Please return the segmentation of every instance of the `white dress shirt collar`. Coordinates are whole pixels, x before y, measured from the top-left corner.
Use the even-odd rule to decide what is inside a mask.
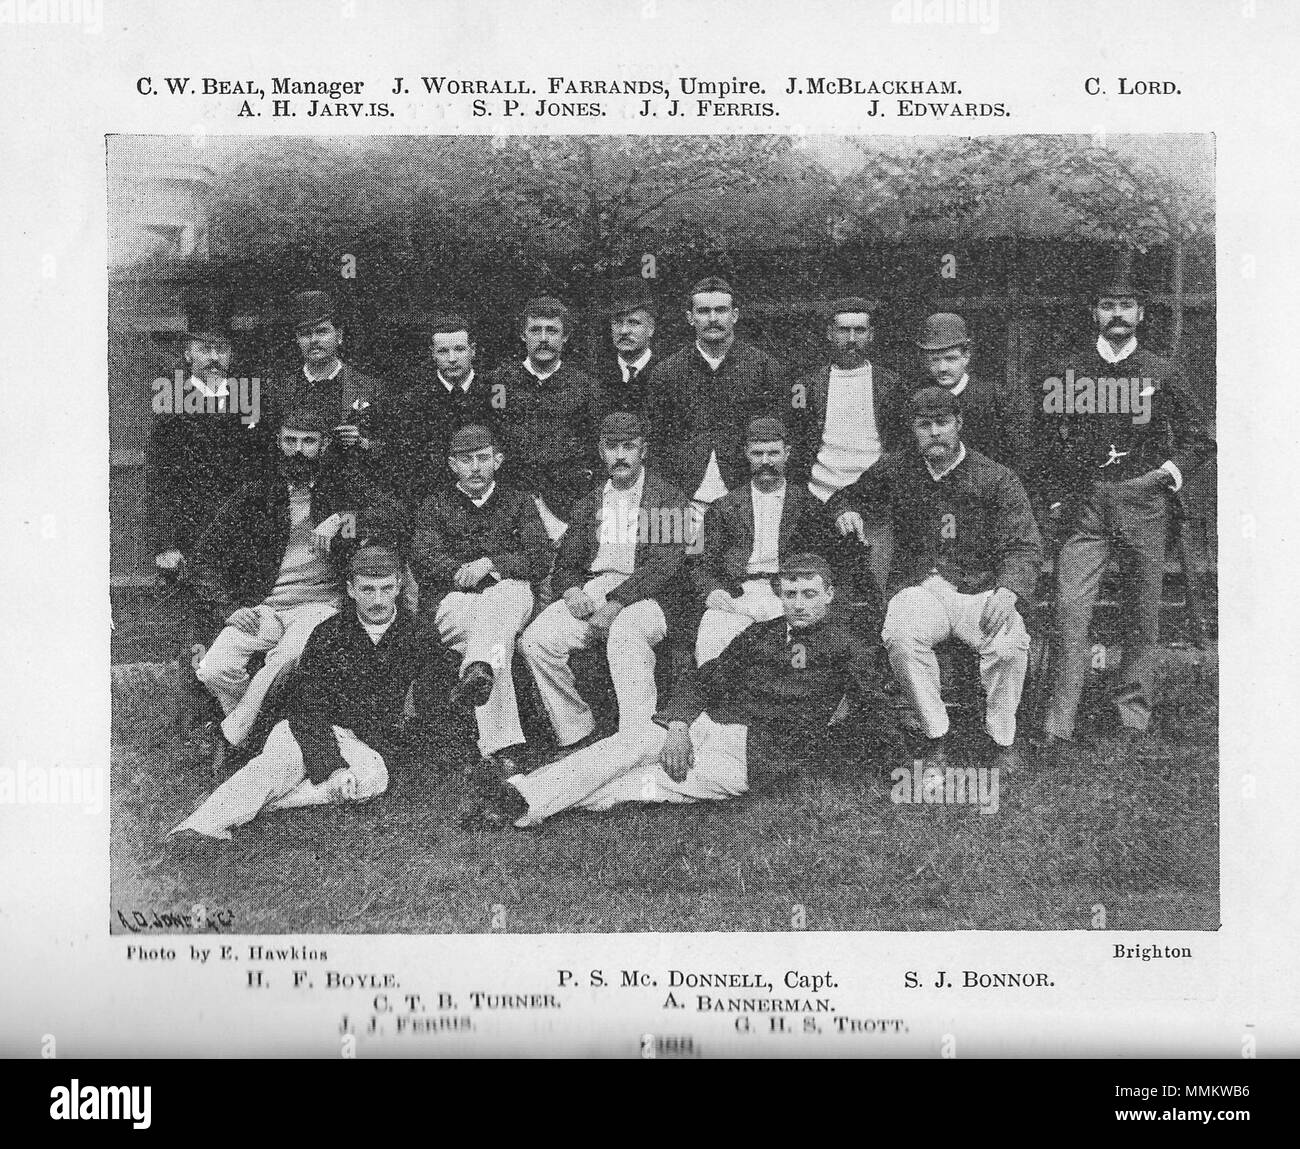
[[[966,456],[966,451],[964,443],[959,441],[959,449],[956,458],[945,468],[941,471],[937,472],[931,467],[928,458],[924,459],[927,469],[934,480],[939,481],[952,471],[963,461]]]
[[[537,371],[532,364],[530,359],[526,357],[523,362],[524,369],[540,381],[544,381],[556,373],[562,367],[562,360],[557,360],[555,367],[551,370],[543,374]]]
[[[495,480],[493,480],[481,495],[475,496],[466,491],[457,482],[456,487],[459,492],[480,508],[491,498],[495,490]]]
[[[1101,358],[1110,364],[1117,364],[1132,354],[1137,349],[1137,341],[1136,336],[1130,336],[1127,342],[1117,349],[1103,336],[1099,336],[1096,345],[1097,350]]]
[[[316,383],[335,379],[343,368],[343,363],[341,359],[337,359],[334,368],[327,376],[315,377],[311,375],[307,363],[303,364],[303,375],[309,382]]]
[[[464,381],[458,385],[453,383],[445,378],[441,372],[437,372],[437,378],[449,395],[456,390],[460,390],[462,394],[467,393],[474,379],[474,372],[471,368],[470,372],[466,377]]]
[[[624,382],[628,382],[629,376],[632,371],[641,371],[648,362],[652,354],[651,349],[647,346],[636,360],[630,361],[625,360],[620,356],[618,361]]]

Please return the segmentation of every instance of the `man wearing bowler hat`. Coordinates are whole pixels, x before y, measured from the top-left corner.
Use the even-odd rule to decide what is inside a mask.
[[[488,427],[472,424],[456,431],[449,444],[448,466],[455,477],[454,485],[445,484],[423,502],[415,522],[412,563],[420,583],[420,612],[433,621],[443,643],[462,655],[460,678],[452,693],[452,702],[475,709],[481,756],[511,774],[515,763],[506,764],[509,749],[524,742],[515,696],[512,668],[516,639],[533,612],[536,590],[549,571],[553,551],[533,499],[496,477],[506,461]]]
[[[178,574],[192,556],[193,547],[222,504],[249,476],[249,471],[263,459],[266,447],[258,426],[261,387],[231,379],[233,337],[229,324],[211,308],[196,317],[183,337],[183,384],[156,393],[154,418],[146,450],[150,527],[154,533],[155,565],[168,574]]]
[[[992,742],[992,764],[1007,771],[1019,765],[1015,721],[1028,665],[1029,638],[1022,615],[1033,600],[1041,559],[1041,539],[1027,496],[1015,473],[963,444],[960,400],[944,388],[931,385],[914,392],[908,404],[914,440],[909,448],[883,457],[850,486],[833,495],[827,506],[842,534],[861,538],[862,509],[880,507],[888,511],[895,540],[882,638],[894,671],[926,734],[925,764],[934,767],[947,767],[948,714],[940,693],[940,675],[933,647],[953,636],[979,652],[981,681],[986,693],[985,729]]]
[[[1065,532],[1057,563],[1056,641],[1051,699],[1044,723],[1044,750],[1072,758],[1082,743],[1075,736],[1076,715],[1092,660],[1089,629],[1101,582],[1112,556],[1121,563],[1121,609],[1127,632],[1114,707],[1120,730],[1114,761],[1138,754],[1148,745],[1158,647],[1158,625],[1171,502],[1197,468],[1215,456],[1216,449],[1200,404],[1178,365],[1139,345],[1137,332],[1145,314],[1129,257],[1111,259],[1093,294],[1091,313],[1096,339],[1048,364],[1026,384],[1025,393],[1032,402],[1033,480],[1050,518]]]
[[[603,640],[619,709],[620,729],[648,721],[656,708],[655,650],[681,615],[679,575],[684,561],[689,522],[685,495],[645,468],[647,432],[639,415],[615,411],[601,422],[599,448],[609,480],[574,504],[571,521],[556,558],[551,584],[558,598],[526,628],[519,645],[533,675],[560,747],[570,747],[591,735],[596,727],[593,712],[577,691],[569,654]]]
[[[337,303],[324,291],[303,291],[291,298],[291,317],[302,362],[300,371],[277,379],[270,395],[270,426],[285,411],[311,410],[319,413],[331,434],[331,439],[343,462],[372,476],[378,475],[376,464],[384,449],[376,434],[386,390],[382,382],[357,370],[343,360],[345,331]]]
[[[631,277],[615,282],[607,310],[609,318],[611,341],[615,351],[614,359],[603,366],[599,375],[603,411],[628,411],[647,417],[651,385],[651,373],[655,358],[652,342],[655,332],[657,308],[645,280],[638,277]]]
[[[984,378],[970,375],[971,342],[964,319],[954,313],[935,313],[923,320],[915,340],[924,381],[942,387],[961,400],[962,442],[986,456],[1013,468],[1018,468],[1012,405],[1005,402],[992,384]]]

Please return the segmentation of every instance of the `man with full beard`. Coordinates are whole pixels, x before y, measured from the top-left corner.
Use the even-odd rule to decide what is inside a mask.
[[[369,484],[326,464],[330,443],[326,423],[319,411],[292,411],[281,419],[277,440],[277,469],[246,484],[225,504],[196,546],[192,584],[198,608],[215,630],[222,619],[224,626],[196,669],[198,679],[218,699],[225,713],[216,754],[219,765],[229,749],[245,742],[272,686],[295,666],[314,627],[337,611],[341,598],[340,551],[349,551],[372,536],[403,544],[404,512],[398,503],[377,493]],[[250,677],[247,664],[258,653],[266,654],[263,666]]]

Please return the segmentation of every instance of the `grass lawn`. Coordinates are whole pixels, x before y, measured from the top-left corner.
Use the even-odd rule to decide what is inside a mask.
[[[760,931],[791,929],[802,906],[803,928],[814,930],[1088,929],[1099,903],[1111,929],[1215,929],[1219,926],[1217,681],[1214,664],[1175,661],[1163,673],[1157,754],[1144,762],[1065,769],[1046,763],[1000,779],[999,812],[985,815],[975,806],[893,804],[889,771],[902,762],[848,762],[738,802],[684,806],[626,806],[603,814],[565,813],[532,832],[466,832],[455,823],[469,786],[459,766],[419,760],[403,767],[386,794],[366,805],[286,811],[258,818],[210,858],[195,857],[163,847],[160,836],[192,809],[212,785],[187,745],[167,740],[156,717],[117,698],[112,765],[111,921],[114,932],[128,933],[119,915],[185,913],[197,903],[229,933],[338,933]]]

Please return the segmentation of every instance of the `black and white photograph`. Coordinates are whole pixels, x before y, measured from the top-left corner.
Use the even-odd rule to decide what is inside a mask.
[[[206,138],[108,137],[112,648],[111,930],[132,933],[158,904],[185,905],[242,934],[852,930],[1215,930],[1219,924],[1214,138],[1208,135],[1113,136],[655,136]]]
[[[194,0],[0,0],[1,188],[4,721],[0,729],[0,1054],[41,1072],[0,1092],[49,1121],[117,1121],[164,1132],[198,1111],[188,1059],[221,1059],[204,1096],[234,1098],[241,1059],[312,1059],[321,1118],[346,1137],[345,1100],[402,1086],[365,1061],[514,1058],[961,1061],[963,1099],[984,1096],[974,1062],[994,1059],[1012,1128],[1040,1102],[1089,1132],[1128,1122],[1243,1123],[1272,1099],[1255,1065],[1300,1054],[1300,1006],[1293,991],[1300,786],[1291,763],[1300,638],[1287,351],[1300,225],[1293,208],[1297,7],[1271,0]],[[898,1097],[930,1077],[900,1065]]]

